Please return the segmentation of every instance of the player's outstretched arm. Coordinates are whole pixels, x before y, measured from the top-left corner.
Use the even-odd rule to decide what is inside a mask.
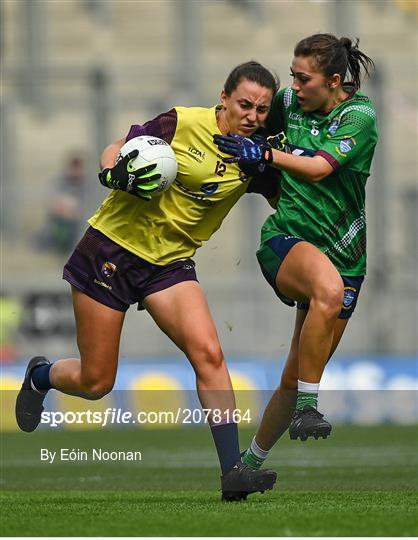
[[[249,164],[269,164],[292,174],[304,181],[311,182],[317,182],[323,179],[333,172],[333,168],[326,159],[320,156],[309,157],[305,156],[296,156],[270,147],[267,140],[263,141],[256,141],[234,134],[214,135],[214,142],[221,151],[233,157],[229,158],[222,158],[225,163],[237,162],[242,165]]]

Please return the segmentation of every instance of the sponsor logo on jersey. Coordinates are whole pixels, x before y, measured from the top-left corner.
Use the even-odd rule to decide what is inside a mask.
[[[293,120],[300,121],[302,120],[302,115],[299,114],[295,112],[290,112],[289,114],[289,118]]]
[[[165,141],[161,139],[150,139],[146,142],[148,142],[148,144],[152,146],[157,145],[167,145],[168,147],[168,143]]]
[[[357,290],[355,288],[351,287],[345,287],[344,290],[344,295],[342,308],[346,310],[351,309],[354,301],[356,297]]]
[[[214,193],[215,193],[219,186],[220,185],[216,182],[209,182],[211,183],[206,183],[201,185],[200,190],[204,193],[210,195]]]
[[[336,132],[339,126],[341,121],[340,117],[337,117],[332,120],[328,127],[328,132],[330,135],[334,135]]]
[[[181,267],[185,270],[193,270],[194,266],[195,265],[189,264],[185,264]]]
[[[317,136],[319,134],[319,130],[317,124],[319,123],[315,120],[313,120],[311,121],[312,127],[310,133],[315,136]]]
[[[217,202],[206,198],[206,195],[200,194],[201,193],[196,193],[190,190],[185,186],[177,179],[175,181],[175,185],[184,193],[194,199],[200,201],[203,205],[208,206],[214,206],[218,203]]]
[[[340,152],[344,154],[348,153],[355,145],[356,144],[354,139],[352,138],[348,138],[340,141],[339,148]]]
[[[117,269],[116,265],[110,262],[105,262],[102,266],[101,272],[105,277],[110,278],[116,273]]]
[[[192,155],[195,160],[201,163],[205,158],[205,152],[193,147],[189,146],[187,152]]]

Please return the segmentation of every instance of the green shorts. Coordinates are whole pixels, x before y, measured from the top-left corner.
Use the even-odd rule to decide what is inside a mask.
[[[292,247],[303,240],[301,238],[289,235],[277,235],[262,243],[256,254],[262,273],[277,295],[284,303],[291,306],[295,306],[295,301],[282,294],[276,287],[276,276],[283,261]]]
[[[297,306],[298,309],[305,310],[309,310],[309,302],[300,302],[296,303],[293,299],[287,297],[280,292],[276,285],[276,280],[277,274],[281,265],[291,248],[296,244],[303,240],[295,236],[277,235],[262,243],[257,253],[257,258],[264,276],[275,292],[278,297],[286,304],[290,306]],[[344,283],[344,296],[340,314],[338,318],[345,319],[350,318],[356,306],[359,293],[364,276],[342,276],[341,277]]]

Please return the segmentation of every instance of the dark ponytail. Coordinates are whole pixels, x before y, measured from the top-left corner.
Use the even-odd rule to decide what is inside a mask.
[[[340,40],[331,34],[315,34],[300,41],[296,46],[294,50],[294,56],[310,56],[314,57],[317,66],[327,78],[336,73],[340,74],[342,83],[349,77],[349,81],[353,83],[356,88],[360,88],[363,70],[365,75],[370,76],[371,70],[375,67],[372,59],[358,49],[359,39],[357,38],[354,44],[351,39],[343,36]]]
[[[365,76],[370,77],[371,72],[375,67],[373,60],[359,50],[358,46],[359,42],[359,38],[356,38],[354,46],[349,38],[344,37],[339,40],[347,50],[348,64],[347,69],[356,88],[360,88],[361,80],[361,72],[363,68]]]

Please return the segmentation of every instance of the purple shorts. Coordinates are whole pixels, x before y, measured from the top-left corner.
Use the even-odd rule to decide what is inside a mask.
[[[63,278],[76,288],[95,300],[113,309],[124,312],[133,304],[138,303],[138,309],[144,309],[142,302],[148,295],[168,288],[178,283],[186,281],[198,281],[195,271],[195,263],[191,259],[176,261],[164,266],[156,265],[142,259],[113,241],[96,229],[89,227],[64,267]]]

